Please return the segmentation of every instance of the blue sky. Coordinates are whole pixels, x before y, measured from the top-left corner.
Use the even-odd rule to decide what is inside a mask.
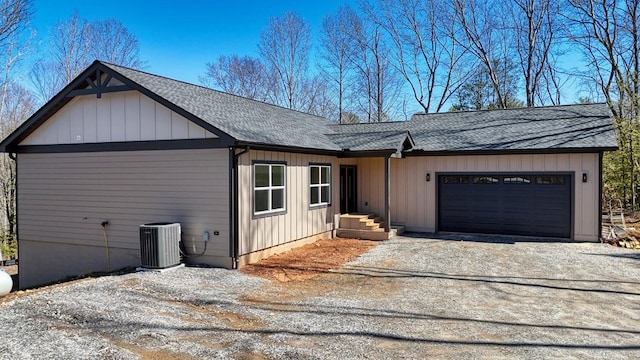
[[[147,63],[146,71],[193,83],[199,83],[198,76],[204,74],[206,62],[213,61],[219,56],[225,54],[255,55],[260,32],[266,25],[270,17],[280,16],[285,12],[291,10],[303,17],[311,26],[315,39],[323,17],[327,14],[334,12],[342,5],[354,1],[340,0],[318,0],[314,1],[298,0],[255,1],[257,0],[227,1],[158,0],[154,1],[130,0],[106,0],[101,2],[84,0],[66,0],[62,1],[36,0],[33,24],[41,41],[45,38],[50,27],[59,21],[66,21],[76,10],[80,17],[89,20],[117,19],[140,39],[140,58]]]
[[[311,26],[313,40],[317,39],[323,17],[336,11],[342,5],[349,4],[355,7],[357,0],[278,0],[267,1],[247,0],[238,1],[170,0],[107,0],[100,2],[85,0],[35,0],[35,12],[32,25],[37,32],[37,42],[45,41],[51,27],[60,21],[67,21],[76,10],[80,17],[90,21],[116,18],[140,40],[140,59],[146,62],[146,71],[160,75],[196,84],[200,83],[198,77],[206,72],[205,63],[215,61],[220,55],[256,55],[260,31],[264,29],[270,18],[279,16],[288,11],[293,11],[304,18]],[[573,103],[581,95],[579,83],[576,78],[570,77],[563,91],[563,103]],[[562,56],[561,65],[566,68],[581,67],[581,61],[574,54]],[[410,101],[416,107],[408,110],[418,110],[417,105]]]

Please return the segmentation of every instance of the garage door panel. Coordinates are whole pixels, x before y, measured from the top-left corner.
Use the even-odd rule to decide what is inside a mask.
[[[458,174],[439,176],[438,205],[439,230],[446,231],[561,237],[571,237],[571,176],[567,174],[521,174],[481,175]]]

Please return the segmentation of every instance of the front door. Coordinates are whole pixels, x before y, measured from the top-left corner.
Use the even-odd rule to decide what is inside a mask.
[[[340,212],[343,214],[357,212],[357,170],[356,166],[350,166],[342,165],[340,168]]]

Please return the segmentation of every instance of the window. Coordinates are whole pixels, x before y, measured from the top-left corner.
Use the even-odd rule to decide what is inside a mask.
[[[532,179],[528,176],[513,176],[511,177],[504,177],[503,182],[506,184],[530,184]]]
[[[285,164],[254,164],[254,214],[262,214],[281,211],[285,210]]]
[[[322,205],[326,205],[330,204],[331,184],[331,167],[327,165],[310,165],[310,206]]]
[[[469,182],[469,178],[465,176],[445,176],[443,180],[445,184],[466,184]]]
[[[477,177],[473,177],[473,183],[476,184],[495,184],[499,183],[499,179],[497,177],[487,176],[475,176]]]
[[[562,176],[540,176],[536,178],[536,184],[551,185],[563,185],[565,180],[566,179]]]

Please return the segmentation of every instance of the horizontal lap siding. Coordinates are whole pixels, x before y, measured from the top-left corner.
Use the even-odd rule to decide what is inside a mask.
[[[85,249],[105,246],[101,222],[108,219],[108,240],[111,249],[139,250],[139,225],[152,222],[181,222],[183,239],[188,249],[200,251],[203,245],[202,234],[208,230],[211,236],[206,255],[197,260],[216,262],[214,258],[229,259],[229,184],[228,149],[208,149],[203,150],[176,150],[94,153],[40,154],[18,154],[18,216],[19,238],[22,243],[34,242],[55,244],[60,247],[75,245]],[[138,258],[131,265],[140,265]],[[105,269],[99,268],[91,271],[101,271]],[[212,234],[218,230],[218,237]],[[97,262],[102,264],[102,258]]]
[[[240,245],[239,256],[330,231],[334,230],[334,215],[339,214],[339,172],[340,164],[355,164],[353,160],[335,158],[337,157],[250,150],[239,158],[239,199],[238,203],[239,217],[239,239]],[[254,217],[253,212],[253,161],[286,162],[286,213],[275,215]],[[328,207],[309,208],[309,166],[313,163],[331,164],[332,178],[332,205]]]
[[[436,188],[437,180],[436,173],[452,172],[575,172],[574,183],[575,192],[573,201],[574,215],[574,239],[579,240],[596,241],[599,235],[598,226],[598,189],[599,185],[598,162],[598,154],[524,154],[522,155],[491,155],[412,157],[391,160],[391,200],[392,222],[405,225],[409,230],[433,232],[436,228],[436,203],[437,199]],[[369,211],[381,214],[384,210],[384,181],[383,160],[379,158],[358,159],[359,208],[363,211]],[[581,182],[581,172],[587,172],[590,180],[586,183]],[[431,175],[431,182],[425,181],[428,171]]]

